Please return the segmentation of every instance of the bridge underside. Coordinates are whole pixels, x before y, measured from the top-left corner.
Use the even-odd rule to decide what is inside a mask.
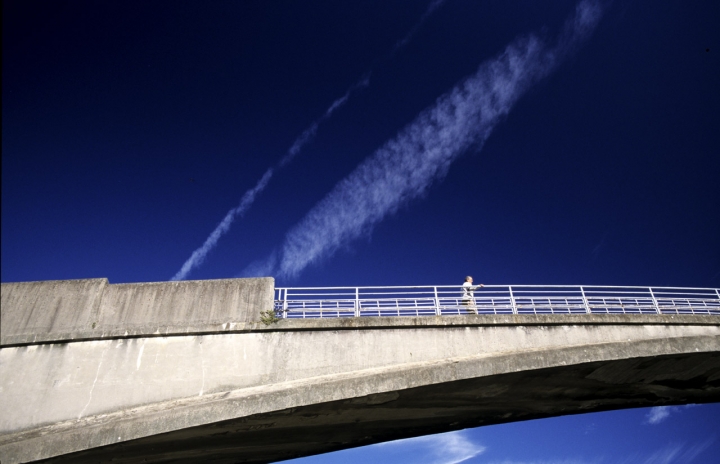
[[[60,456],[42,462],[62,463],[201,462],[226,463],[252,463],[271,462],[403,438],[480,426],[571,414],[627,408],[720,401],[720,352],[700,352],[594,362],[472,378],[382,393],[346,400],[328,402],[239,418],[128,441]]]

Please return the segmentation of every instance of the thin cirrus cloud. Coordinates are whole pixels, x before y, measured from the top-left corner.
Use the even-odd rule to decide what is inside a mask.
[[[601,459],[592,460],[590,461],[585,459],[577,458],[570,458],[568,459],[553,459],[543,460],[521,461],[512,460],[492,461],[487,462],[487,464],[599,464],[603,462]]]
[[[650,408],[648,412],[645,417],[647,423],[652,425],[656,425],[663,422],[672,414],[679,413],[683,410],[688,408],[692,408],[698,405],[694,404],[689,404],[682,406],[659,406]]]
[[[391,57],[400,50],[408,44],[412,39],[418,30],[429,17],[439,8],[445,3],[445,0],[433,0],[428,6],[422,17],[404,37],[396,43],[391,52],[389,57]]]
[[[385,455],[392,455],[394,462],[403,462],[386,448],[396,449],[400,456],[406,456],[409,462],[418,462],[430,464],[459,464],[485,452],[486,447],[473,442],[464,431],[459,431],[399,440],[378,444],[373,446],[384,448]],[[424,459],[418,460],[417,454],[423,455]],[[407,450],[411,450],[413,455],[409,456]]]
[[[328,108],[322,116],[315,121],[295,140],[286,154],[279,163],[279,167],[284,167],[298,155],[304,146],[312,140],[315,136],[320,124],[329,118],[336,110],[344,105],[355,91],[369,86],[370,72],[364,75],[354,84],[349,88],[343,96],[335,100]]]
[[[703,442],[689,445],[682,443],[672,443],[662,448],[643,458],[635,458],[634,462],[642,464],[690,464],[714,443],[716,439],[712,438]]]
[[[242,197],[239,205],[228,211],[223,219],[215,228],[201,246],[194,251],[171,280],[175,281],[185,279],[191,271],[201,265],[207,256],[215,247],[222,236],[227,233],[235,220],[242,217],[252,205],[257,197],[265,188],[274,174],[275,170],[286,166],[301,152],[302,148],[314,138],[320,125],[329,118],[338,109],[344,105],[355,92],[369,86],[371,71],[367,71],[360,79],[350,86],[343,96],[333,101],[323,115],[314,121],[297,137],[284,156],[279,162],[276,168],[269,168],[258,181],[255,186],[247,191]],[[430,4],[421,18],[404,38],[397,42],[389,56],[393,56],[410,41],[420,26],[426,21],[429,16],[443,4],[445,0],[433,0]]]
[[[647,423],[654,425],[658,424],[662,422],[668,418],[672,413],[677,411],[679,409],[677,407],[669,406],[658,406],[650,409],[646,416]]]
[[[367,74],[349,88],[343,96],[335,100],[321,117],[316,120],[296,138],[286,154],[280,161],[276,168],[269,168],[258,181],[255,186],[244,193],[238,206],[228,211],[223,219],[215,228],[200,247],[196,249],[186,261],[181,268],[170,280],[175,281],[185,279],[190,272],[202,264],[207,256],[216,246],[221,237],[227,233],[235,220],[242,217],[252,205],[259,194],[266,188],[276,169],[283,168],[293,160],[301,151],[303,147],[315,137],[319,125],[330,117],[332,113],[345,104],[353,92],[369,85],[369,74]]]
[[[221,237],[227,233],[235,220],[242,217],[252,205],[259,194],[266,188],[276,169],[283,168],[293,160],[301,151],[303,147],[313,139],[320,124],[331,116],[333,112],[345,104],[353,92],[369,85],[369,72],[349,88],[343,96],[335,100],[321,117],[312,123],[293,143],[286,154],[280,161],[276,168],[269,168],[253,187],[244,193],[238,206],[228,211],[223,219],[214,229],[202,245],[193,252],[180,269],[170,280],[175,281],[185,279],[190,272],[202,264],[209,253],[217,244]]]
[[[201,264],[205,259],[207,255],[216,245],[219,240],[229,229],[236,218],[242,216],[252,204],[258,194],[263,191],[273,174],[273,169],[269,168],[253,188],[245,192],[238,206],[230,210],[207,238],[201,247],[197,248],[186,261],[181,268],[170,280],[176,281],[184,279],[189,273],[193,269]]]
[[[601,3],[591,0],[583,0],[576,7],[575,13],[566,23],[555,45],[550,46],[534,35],[516,39],[497,57],[480,65],[477,72],[437,99],[435,104],[422,112],[394,138],[387,142],[344,179],[287,234],[280,253],[274,253],[263,262],[251,265],[240,275],[252,275],[254,270],[262,269],[286,278],[294,278],[309,265],[327,258],[349,242],[369,233],[374,226],[408,202],[422,196],[434,182],[442,180],[452,163],[471,147],[481,147],[494,128],[512,108],[516,101],[534,84],[549,74],[592,33],[602,15]]]

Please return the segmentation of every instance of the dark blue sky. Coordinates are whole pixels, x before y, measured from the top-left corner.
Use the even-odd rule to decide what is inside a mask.
[[[3,2],[2,169],[2,282],[107,277],[113,283],[170,280],[271,167],[273,176],[243,214],[232,215],[228,228],[183,278],[204,279],[250,275],[264,267],[283,286],[459,284],[467,273],[489,284],[579,284],[720,287],[720,2],[626,1],[587,3],[601,12],[583,37],[571,41],[563,32],[576,17],[576,1],[306,1],[59,1],[11,0]],[[433,147],[401,143],[403,130],[426,128],[434,136],[448,127],[423,125],[422,112],[437,110],[444,95],[511,55],[510,45],[523,51],[529,36],[542,46],[541,60],[521,68],[528,80],[494,119],[463,129],[468,143],[447,150],[448,161],[417,186],[401,194],[384,210],[371,200],[372,182],[341,190],[389,144],[399,144],[412,173],[427,165],[421,155]],[[278,166],[293,145],[315,123],[318,128],[288,164]],[[352,223],[359,203],[368,204],[371,218]],[[404,189],[403,172],[390,172],[391,163],[379,166]],[[457,108],[475,110],[486,100],[467,98]],[[482,83],[506,84],[504,76]]]
[[[292,143],[362,76],[371,71],[369,86],[359,89],[319,127],[315,136],[285,168],[277,170],[268,186],[188,278],[236,277],[250,264],[281,248],[287,234],[343,178],[481,64],[497,58],[514,39],[532,34],[552,44],[575,9],[575,2],[476,2],[449,0],[428,16],[403,48],[391,53],[427,10],[428,2],[214,2],[4,2],[3,39],[2,281],[14,281],[106,276],[113,282],[166,280],[174,275],[248,189],[286,154]],[[546,77],[535,82],[499,121],[479,152],[476,146],[456,157],[444,179],[434,181],[421,198],[413,198],[361,236],[281,284],[326,285],[451,284],[469,272],[490,283],[513,283],[720,286],[720,192],[717,177],[720,171],[719,4],[637,1],[608,4],[593,34]]]

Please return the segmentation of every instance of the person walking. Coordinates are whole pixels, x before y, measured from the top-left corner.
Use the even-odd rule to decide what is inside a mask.
[[[480,287],[484,287],[484,285],[480,284],[477,286],[473,286],[473,280],[472,276],[467,276],[462,286],[463,293],[462,298],[462,303],[466,308],[467,311],[474,314],[478,314],[477,307],[475,303],[474,296],[474,291]]]

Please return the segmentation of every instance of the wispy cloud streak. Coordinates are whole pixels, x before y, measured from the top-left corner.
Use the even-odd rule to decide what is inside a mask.
[[[171,279],[174,281],[184,279],[192,269],[202,264],[207,255],[216,245],[218,241],[229,229],[232,223],[237,217],[241,217],[253,203],[257,195],[263,191],[267,185],[273,174],[273,169],[269,168],[253,188],[247,191],[243,196],[238,206],[230,210],[205,241],[202,246],[195,250],[182,267]]]
[[[434,435],[417,437],[378,444],[374,446],[385,448],[398,448],[402,449],[407,448],[413,450],[412,458],[414,462],[418,462],[432,464],[459,464],[481,454],[486,451],[486,447],[482,445],[475,443],[468,437],[466,432],[459,431]],[[417,456],[418,448],[425,459],[418,461]]]
[[[280,162],[280,166],[283,167],[288,163],[299,153],[303,146],[310,142],[315,136],[320,124],[330,117],[333,112],[345,104],[354,92],[363,88],[369,86],[369,81],[372,71],[368,71],[356,82],[348,89],[344,95],[333,102],[323,115],[311,124],[294,142],[286,155]],[[446,0],[432,0],[421,17],[414,25],[406,35],[396,43],[386,58],[390,59],[410,42],[419,29],[426,21]]]
[[[259,194],[264,190],[274,173],[275,169],[269,168],[254,187],[245,192],[239,205],[229,211],[208,237],[201,247],[197,248],[186,261],[181,268],[170,280],[176,281],[185,279],[193,269],[201,265],[210,251],[215,247],[222,236],[228,232],[233,222],[238,218],[242,217],[246,211],[250,208]],[[302,148],[314,138],[320,124],[327,119],[339,108],[345,104],[353,92],[369,85],[369,74],[366,74],[348,89],[344,95],[333,102],[321,117],[312,123],[293,143],[286,154],[277,165],[276,169],[283,168],[288,164],[301,152]]]
[[[650,409],[646,416],[647,423],[655,425],[662,422],[669,417],[671,413],[677,411],[678,409],[677,407],[669,406],[658,406]]]
[[[665,421],[671,414],[679,413],[688,408],[692,408],[698,406],[695,404],[688,404],[681,407],[679,406],[659,406],[650,408],[648,412],[645,417],[647,424],[655,425]]]
[[[634,462],[642,462],[642,464],[690,464],[695,461],[696,457],[701,454],[714,443],[715,439],[714,437],[700,443],[698,443],[688,446],[684,443],[672,443],[654,452],[642,461],[639,459],[635,458]]]
[[[170,280],[176,281],[185,279],[193,269],[201,265],[210,251],[215,247],[222,236],[228,232],[233,222],[238,218],[242,217],[246,211],[250,208],[259,194],[264,190],[276,170],[284,167],[292,161],[301,151],[303,147],[314,138],[320,124],[330,117],[332,113],[345,104],[353,92],[369,85],[369,73],[351,86],[344,95],[333,102],[321,117],[312,123],[293,143],[286,154],[280,161],[276,168],[269,168],[254,187],[245,192],[238,206],[230,210],[205,241],[202,246],[196,249],[186,261],[181,268]]]
[[[310,142],[315,136],[320,124],[329,118],[334,112],[345,104],[353,93],[358,90],[369,86],[370,73],[366,73],[355,83],[349,88],[343,96],[337,99],[332,103],[321,117],[311,123],[293,143],[287,153],[279,163],[279,167],[283,167],[293,160],[306,144]]]
[[[421,18],[409,32],[400,40],[396,43],[391,52],[390,56],[392,56],[399,51],[409,43],[412,39],[418,30],[424,23],[446,0],[433,0],[428,6],[425,12]]]
[[[230,228],[235,219],[242,216],[250,207],[259,193],[264,189],[275,171],[271,167],[252,189],[248,190],[243,196],[239,206],[230,210],[206,240],[201,247],[195,250],[171,280],[183,280],[195,268],[201,265],[207,255],[217,244],[219,240]],[[369,86],[371,73],[370,70],[364,74],[352,85],[348,89],[343,96],[333,101],[324,114],[310,124],[294,141],[286,154],[279,162],[276,169],[282,168],[289,164],[315,136],[321,123],[327,120],[337,110],[347,103],[352,94],[359,90]],[[407,35],[394,46],[391,56],[408,43],[417,30],[427,19],[445,0],[433,0],[424,14]],[[268,269],[269,265],[260,265],[256,263],[251,267],[256,270]]]
[[[545,460],[519,461],[510,460],[496,461],[490,461],[486,464],[597,464],[603,461],[600,459],[596,459],[592,461],[584,460],[586,459],[574,458],[563,459],[555,458]]]
[[[277,272],[283,277],[295,277],[307,266],[328,257],[350,241],[370,232],[375,225],[409,201],[423,195],[433,183],[443,178],[454,160],[473,146],[480,148],[495,127],[511,109],[516,101],[535,83],[550,74],[555,67],[591,34],[603,13],[598,2],[586,0],[579,3],[574,16],[567,22],[554,47],[550,47],[535,35],[518,39],[512,43],[496,58],[482,64],[476,73],[439,98],[433,106],[425,110],[396,136],[379,149],[343,180],[288,233],[282,248]]]

